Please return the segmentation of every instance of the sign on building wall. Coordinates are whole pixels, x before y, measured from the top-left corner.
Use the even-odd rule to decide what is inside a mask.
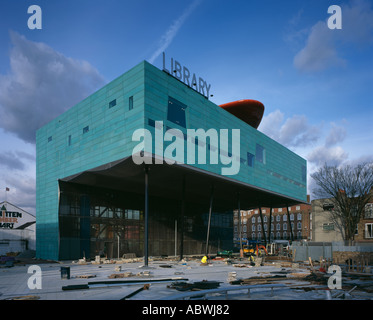
[[[22,229],[31,224],[35,222],[35,217],[19,208],[18,208],[8,203],[6,207],[5,204],[1,204],[0,213],[0,229]]]
[[[171,57],[170,62],[167,66],[165,53],[163,51],[163,71],[171,75],[184,83],[191,88],[198,92],[204,96],[208,99],[210,95],[211,84],[208,84],[202,77],[197,77],[195,73],[192,74],[187,67],[181,65],[181,63]]]

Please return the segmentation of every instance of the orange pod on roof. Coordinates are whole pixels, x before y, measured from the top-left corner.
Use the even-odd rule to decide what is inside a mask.
[[[220,105],[219,106],[256,129],[257,129],[262,119],[264,112],[264,105],[260,102],[256,100],[248,99],[243,99],[245,100],[240,100]]]

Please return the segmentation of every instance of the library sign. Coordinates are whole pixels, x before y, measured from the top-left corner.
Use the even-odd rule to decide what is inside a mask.
[[[209,84],[201,77],[197,77],[195,73],[191,74],[190,70],[186,67],[181,65],[182,64],[172,58],[171,57],[169,65],[166,61],[166,56],[163,51],[163,71],[171,75],[184,83],[189,87],[193,89],[209,99],[210,95],[211,84]],[[197,79],[198,78],[198,82]]]
[[[5,229],[14,229],[23,224],[22,217],[23,219],[23,214],[20,212],[11,211],[7,211],[4,204],[0,210],[0,228]]]

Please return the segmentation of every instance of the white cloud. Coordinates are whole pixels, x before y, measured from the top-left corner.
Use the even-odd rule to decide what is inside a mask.
[[[373,15],[372,2],[364,0],[354,0],[348,5],[342,5],[343,25],[340,36],[341,41],[351,43],[362,45],[369,44],[373,44]]]
[[[308,124],[307,118],[303,115],[295,115],[284,122],[284,114],[278,110],[276,110],[263,118],[262,122],[260,126],[260,131],[287,147],[305,147],[313,144],[319,139],[320,131],[319,127]]]
[[[335,165],[338,166],[348,159],[348,153],[345,152],[342,147],[338,146],[332,147],[323,146],[319,146],[314,149],[308,154],[307,159],[309,162],[313,163],[317,166],[321,166],[325,164],[326,163],[333,166]]]
[[[10,53],[10,74],[0,75],[0,126],[6,131],[14,134],[26,142],[34,143],[36,130],[80,101],[104,84],[104,80],[97,70],[87,62],[73,59],[65,56],[43,43],[32,42],[15,32],[10,32],[11,41],[13,46]]]
[[[321,166],[326,163],[329,165],[340,165],[348,160],[348,154],[341,146],[337,146],[337,144],[342,143],[345,139],[347,135],[347,132],[344,126],[340,126],[333,122],[332,122],[328,133],[325,138],[323,145],[320,145],[308,152],[307,159],[308,161],[316,166]]]
[[[276,137],[277,136],[279,132],[284,118],[284,114],[279,110],[275,110],[277,111],[272,112],[266,116],[264,116],[261,122],[259,129],[261,131],[265,134],[272,138]]]
[[[27,172],[28,167],[32,165],[28,164],[27,166],[25,162],[23,165],[24,167],[22,171],[14,169],[10,172],[6,170],[0,170],[0,177],[1,185],[0,198],[5,199],[11,203],[18,206],[27,211],[34,214],[35,213],[36,199],[36,185],[35,176],[30,176]],[[5,187],[9,188],[9,191],[5,191]],[[33,163],[33,168],[35,165]]]
[[[365,155],[363,155],[356,158],[355,159],[347,160],[345,164],[347,165],[354,166],[352,167],[359,165],[359,164],[368,163],[373,163],[373,154]]]
[[[328,135],[325,140],[325,145],[328,146],[336,145],[338,143],[343,142],[345,138],[347,133],[345,127],[339,126],[338,127],[335,123],[331,123],[331,129]]]
[[[324,70],[331,67],[345,66],[348,61],[343,56],[343,46],[352,44],[354,45],[358,44],[362,46],[373,43],[373,38],[372,34],[373,28],[373,12],[370,2],[363,0],[350,1],[350,4],[341,6],[342,10],[342,30],[329,29],[326,22],[330,16],[326,13],[326,21],[319,21],[311,28],[307,39],[305,47],[298,52],[294,58],[294,65],[298,70],[308,72],[314,72]],[[291,38],[290,34],[287,38]]]
[[[28,156],[25,154],[21,154],[24,152],[20,151],[15,152],[17,153],[10,151],[5,151],[5,150],[0,153],[0,168],[8,170],[21,170],[25,169],[25,165],[23,161],[19,158],[24,158]]]
[[[174,38],[179,30],[193,11],[199,4],[202,0],[194,0],[190,5],[177,20],[174,21],[169,28],[162,37],[160,41],[159,45],[157,49],[153,54],[149,60],[150,63],[154,63],[155,59],[163,52],[164,52],[171,43]]]
[[[328,28],[326,22],[319,21],[312,28],[305,47],[294,57],[294,64],[297,69],[303,71],[319,71],[334,66],[341,66],[345,65],[345,60],[338,57],[336,49],[334,44],[333,31]]]

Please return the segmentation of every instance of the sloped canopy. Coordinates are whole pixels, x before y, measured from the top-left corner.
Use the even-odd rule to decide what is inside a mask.
[[[300,203],[300,200],[269,191],[249,184],[238,181],[227,176],[223,176],[216,174],[185,164],[176,164],[170,165],[165,163],[147,165],[149,169],[149,196],[177,200],[182,198],[182,191],[183,179],[185,179],[185,201],[206,206],[209,202],[211,191],[211,186],[214,185],[214,210],[232,210],[237,208],[237,194],[239,193],[241,210],[247,210],[259,207],[285,207]],[[144,185],[145,165],[138,165],[133,162],[132,157],[129,157],[113,162],[61,179],[62,181],[117,190],[124,192],[137,193],[135,194],[144,195]]]

